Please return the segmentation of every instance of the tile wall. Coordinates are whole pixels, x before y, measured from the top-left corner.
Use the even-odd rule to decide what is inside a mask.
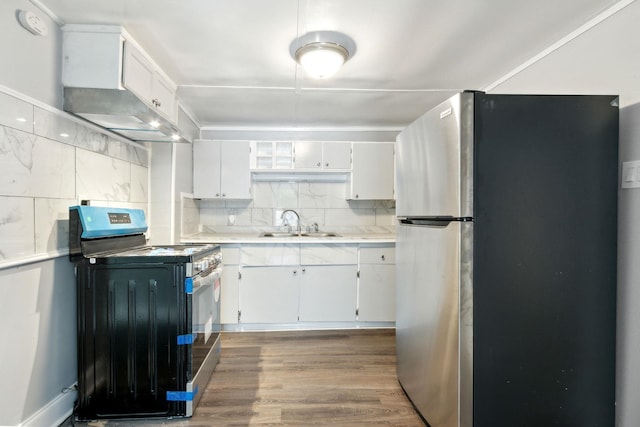
[[[303,228],[317,222],[320,230],[329,231],[360,233],[388,233],[394,231],[395,201],[349,201],[345,199],[347,182],[253,182],[253,200],[205,200],[185,201],[184,205],[185,219],[183,223],[183,235],[197,228],[193,222],[199,221],[204,232],[252,232],[276,228],[277,212],[285,209],[295,209],[300,215]],[[197,207],[199,215],[194,213]]]
[[[147,210],[149,157],[147,148],[139,144],[125,142],[106,135],[69,117],[65,114],[44,108],[0,91],[0,263],[45,254],[55,254],[68,248],[68,207],[77,204],[80,199],[89,199],[93,205],[131,207]]]

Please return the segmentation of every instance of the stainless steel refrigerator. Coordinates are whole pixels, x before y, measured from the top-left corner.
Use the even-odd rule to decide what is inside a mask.
[[[615,327],[618,152],[618,109],[616,96],[492,95],[479,92],[462,92],[428,112],[399,134],[396,148],[397,171],[397,372],[401,385],[424,419],[433,427],[613,426],[615,405]]]

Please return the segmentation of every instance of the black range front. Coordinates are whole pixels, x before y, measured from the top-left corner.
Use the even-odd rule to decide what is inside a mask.
[[[212,245],[166,246],[160,247],[132,244],[132,235],[126,233],[127,227],[134,229],[137,221],[132,210],[82,206],[70,208],[70,237],[71,257],[77,267],[78,337],[78,397],[75,410],[76,420],[127,418],[178,417],[191,416],[218,361],[220,349],[220,293],[222,265],[220,247]],[[105,215],[116,220],[105,227],[95,225],[96,217]],[[107,233],[96,231],[100,227],[109,228],[113,225],[115,231]],[[119,247],[118,239],[127,240],[126,247]],[[127,223],[127,214],[131,214],[131,222]]]

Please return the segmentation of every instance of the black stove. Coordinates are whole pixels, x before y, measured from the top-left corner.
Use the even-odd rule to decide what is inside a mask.
[[[222,258],[219,245],[184,245],[146,246],[146,222],[143,210],[86,206],[70,207],[70,260],[76,264],[78,312],[78,398],[74,412],[77,420],[126,418],[179,417],[191,416],[218,361],[220,350],[220,302]]]

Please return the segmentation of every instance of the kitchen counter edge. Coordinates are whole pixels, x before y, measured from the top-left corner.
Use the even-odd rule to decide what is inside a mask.
[[[395,244],[396,240],[395,234],[344,234],[340,236],[332,237],[307,237],[303,236],[291,237],[260,237],[256,234],[237,234],[215,233],[201,233],[182,237],[180,242],[197,244],[206,243],[229,244],[334,244],[380,243],[388,243]]]

